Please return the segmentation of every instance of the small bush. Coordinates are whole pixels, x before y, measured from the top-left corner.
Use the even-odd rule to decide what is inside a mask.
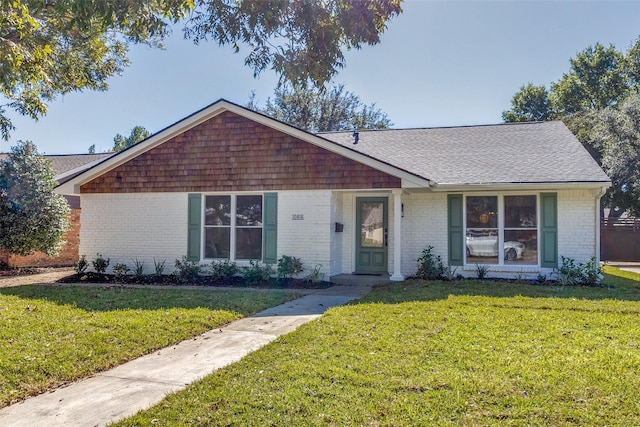
[[[478,280],[483,280],[487,277],[489,270],[489,266],[487,265],[481,265],[476,263],[476,275]]]
[[[586,264],[583,270],[583,274],[584,284],[590,286],[595,286],[599,284],[603,276],[602,275],[600,264],[597,262],[595,257],[592,257]]]
[[[189,261],[186,256],[183,256],[181,260],[175,260],[175,269],[174,274],[178,277],[181,282],[191,283],[200,275],[202,268],[198,262],[193,261]]]
[[[156,276],[160,276],[164,273],[165,265],[166,260],[158,261],[154,258],[154,268],[155,274]]]
[[[277,270],[278,278],[282,280],[289,278],[303,271],[303,266],[302,261],[298,258],[291,256],[283,255],[277,262]]]
[[[92,263],[94,269],[96,273],[103,274],[105,273],[108,266],[109,266],[110,258],[105,259],[100,253],[97,253],[97,257],[96,258]]]
[[[125,276],[131,271],[130,269],[126,264],[122,263],[116,263],[112,268],[114,274],[117,279],[122,278],[120,277]]]
[[[432,280],[436,280],[442,278],[446,272],[440,256],[435,256],[432,252],[434,248],[431,246],[427,246],[422,252],[421,256],[417,259],[418,267],[416,277],[421,279]]]
[[[221,282],[230,282],[237,273],[238,275],[238,268],[236,263],[229,260],[221,260],[223,261],[215,260],[217,261],[212,261],[209,267],[211,274],[213,280]]]
[[[78,261],[73,264],[74,269],[77,275],[78,274],[79,275],[84,273],[88,267],[89,264],[87,260],[85,255],[82,255]]]
[[[137,279],[142,279],[144,275],[144,262],[137,259],[135,259],[134,261],[133,259],[134,265],[134,273]]]
[[[240,271],[243,280],[244,286],[253,286],[258,285],[269,280],[273,272],[273,268],[269,265],[261,265],[258,261],[250,260],[250,267],[243,267]]]
[[[322,272],[322,268],[323,268],[322,264],[317,264],[312,271],[305,279],[308,282],[314,285],[317,285],[324,280],[324,273]]]
[[[562,263],[560,267],[554,270],[554,272],[557,276],[558,284],[562,286],[571,286],[582,285],[593,286],[598,285],[602,277],[600,266],[595,257],[592,257],[586,264],[578,263],[572,258],[561,256]]]

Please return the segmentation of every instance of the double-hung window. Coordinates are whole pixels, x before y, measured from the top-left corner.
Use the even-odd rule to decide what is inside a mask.
[[[536,195],[488,195],[486,196],[466,196],[465,233],[466,263],[509,265],[538,265],[538,199]]]
[[[213,259],[248,260],[262,260],[263,200],[263,195],[206,195],[205,200],[204,225],[204,258]]]

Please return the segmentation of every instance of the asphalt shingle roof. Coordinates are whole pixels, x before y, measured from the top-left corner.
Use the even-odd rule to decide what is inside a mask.
[[[51,161],[52,166],[56,176],[72,170],[73,170],[113,155],[114,153],[111,152],[107,153],[81,154],[59,155],[44,155],[44,157]],[[7,154],[0,153],[0,162],[6,158]]]
[[[521,123],[461,127],[359,131],[359,143],[354,145],[352,132],[318,133],[319,136],[438,184],[473,184],[530,183],[609,182],[607,176],[575,137],[561,121]]]

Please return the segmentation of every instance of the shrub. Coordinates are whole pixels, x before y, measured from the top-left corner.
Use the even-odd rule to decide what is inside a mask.
[[[144,262],[137,259],[135,259],[134,261],[133,259],[134,265],[134,273],[137,278],[140,279],[144,276]]]
[[[306,281],[311,283],[315,285],[319,284],[324,278],[324,273],[322,272],[322,268],[323,268],[322,264],[317,264],[312,271],[305,279]]]
[[[82,255],[78,261],[73,264],[76,274],[80,275],[84,273],[88,267],[88,262],[85,255]]]
[[[597,262],[595,257],[592,257],[586,264],[583,271],[584,283],[585,285],[594,286],[599,284],[603,276],[602,276],[600,264]]]
[[[278,278],[282,280],[289,278],[303,271],[303,266],[302,261],[298,258],[291,256],[284,255],[277,261],[277,270]]]
[[[586,264],[578,263],[572,258],[561,256],[562,263],[560,267],[554,270],[557,277],[558,283],[562,286],[571,286],[582,285],[593,286],[598,285],[602,277],[600,266],[595,257],[592,257]]]
[[[193,261],[189,261],[186,256],[183,256],[181,260],[175,260],[175,269],[174,274],[178,277],[180,281],[189,283],[194,281],[200,274],[202,269],[198,262]]]
[[[212,279],[215,281],[223,282],[227,282],[231,281],[234,276],[238,273],[238,268],[236,263],[229,260],[224,260],[220,261],[216,260],[217,261],[212,261],[209,268],[211,273]]]
[[[268,265],[261,265],[258,261],[250,260],[250,267],[243,267],[240,272],[244,283],[247,286],[253,286],[258,285],[269,280],[273,272],[272,266]]]
[[[432,252],[434,248],[431,246],[427,246],[422,252],[421,256],[417,259],[418,267],[416,277],[421,279],[434,280],[442,278],[446,272],[440,256],[435,256]]]
[[[477,279],[479,280],[483,280],[487,277],[489,270],[489,266],[487,265],[481,265],[476,263],[476,271]]]
[[[122,276],[126,276],[127,273],[131,271],[129,267],[126,264],[122,263],[116,263],[112,268],[113,272],[116,277],[117,278],[121,278]]]
[[[160,276],[164,273],[165,265],[165,261],[167,260],[162,260],[161,262],[157,261],[154,257],[154,267],[155,275]]]
[[[105,273],[108,266],[109,266],[110,258],[105,259],[100,253],[97,253],[97,257],[96,258],[92,263],[94,269],[96,273],[103,274]]]

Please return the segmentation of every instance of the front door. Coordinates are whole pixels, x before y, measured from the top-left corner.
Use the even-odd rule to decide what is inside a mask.
[[[388,231],[387,208],[388,198],[356,198],[356,273],[387,273],[387,238]]]

